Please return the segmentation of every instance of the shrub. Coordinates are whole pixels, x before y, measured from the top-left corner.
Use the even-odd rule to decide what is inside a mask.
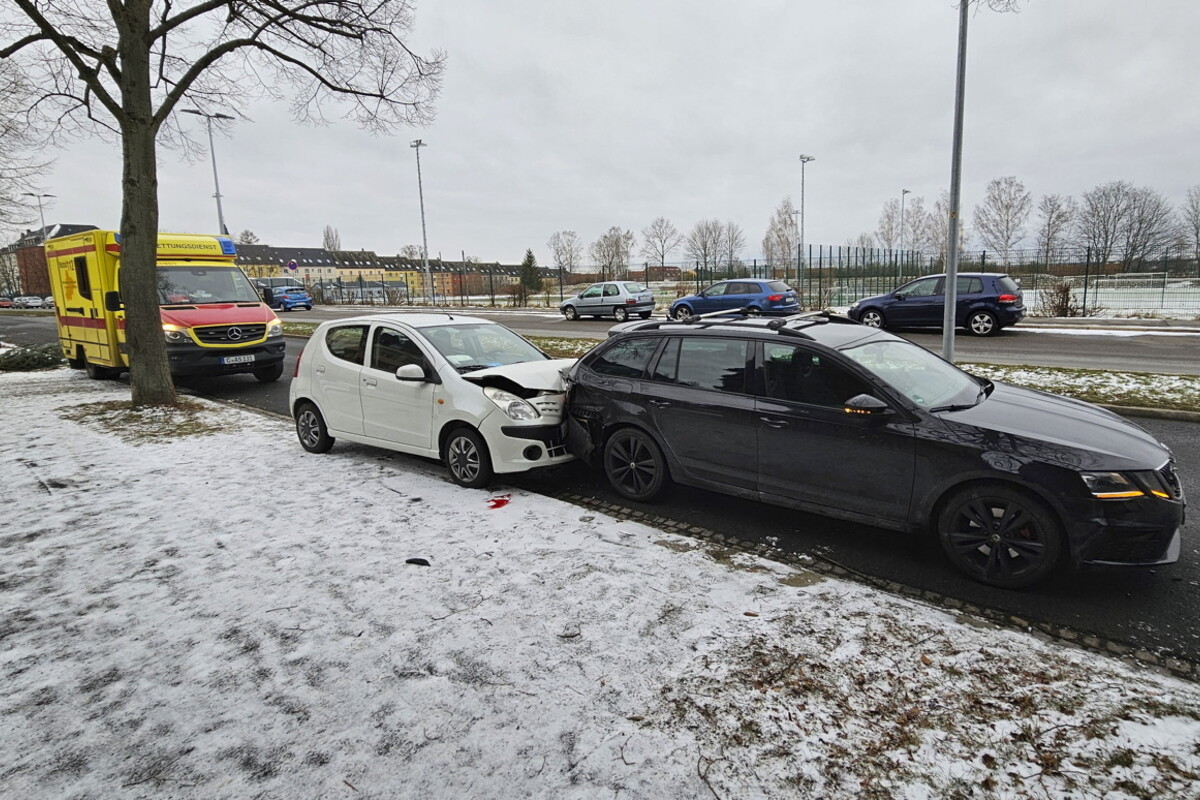
[[[15,347],[0,353],[0,371],[30,371],[55,367],[62,365],[64,361],[60,345],[55,343],[31,347]]]
[[[1082,305],[1076,301],[1071,284],[1066,281],[1060,281],[1040,291],[1039,296],[1039,312],[1041,316],[1058,317],[1073,317],[1082,316]]]

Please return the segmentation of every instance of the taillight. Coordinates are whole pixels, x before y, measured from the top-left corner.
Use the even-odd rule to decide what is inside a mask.
[[[1017,295],[1009,294],[1001,294],[998,299],[998,302],[1004,304],[1011,304],[1017,302],[1019,298]]]
[[[780,294],[774,294],[767,297],[768,301],[774,302],[778,302],[784,299],[784,295]]]
[[[297,378],[300,370],[300,364],[303,352],[303,349],[297,357],[293,374],[293,379]]]
[[[627,305],[632,305],[637,303],[637,299],[630,297],[632,298],[627,298],[625,302],[626,302]]]

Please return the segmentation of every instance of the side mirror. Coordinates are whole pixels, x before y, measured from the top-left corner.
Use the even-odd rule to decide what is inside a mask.
[[[874,396],[863,393],[855,396],[846,401],[843,407],[845,413],[853,415],[866,416],[883,414],[889,410],[888,405]]]
[[[426,382],[426,377],[425,370],[418,364],[408,364],[396,369],[396,378],[402,381],[413,381]]]
[[[898,292],[892,294],[893,298],[897,300],[905,300],[905,294]]]
[[[115,291],[110,291],[105,293],[104,298],[104,306],[106,311],[113,312],[121,311],[123,308],[119,292]]]

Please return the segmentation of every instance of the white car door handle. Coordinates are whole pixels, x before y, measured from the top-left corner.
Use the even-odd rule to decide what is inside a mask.
[[[365,384],[369,386],[377,386],[377,381],[374,377],[363,378]]]
[[[322,374],[325,372],[325,368],[323,365],[319,365],[314,367],[314,372],[319,373],[317,374]]]

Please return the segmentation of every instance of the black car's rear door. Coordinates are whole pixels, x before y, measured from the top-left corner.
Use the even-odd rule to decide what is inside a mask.
[[[755,404],[759,458],[759,491],[771,496],[809,503],[875,519],[901,522],[907,520],[912,493],[915,462],[915,447],[912,424],[895,412],[870,416],[846,414],[843,404],[854,395],[873,393],[870,385],[832,355],[801,344],[767,342],[761,344],[761,393]]]

